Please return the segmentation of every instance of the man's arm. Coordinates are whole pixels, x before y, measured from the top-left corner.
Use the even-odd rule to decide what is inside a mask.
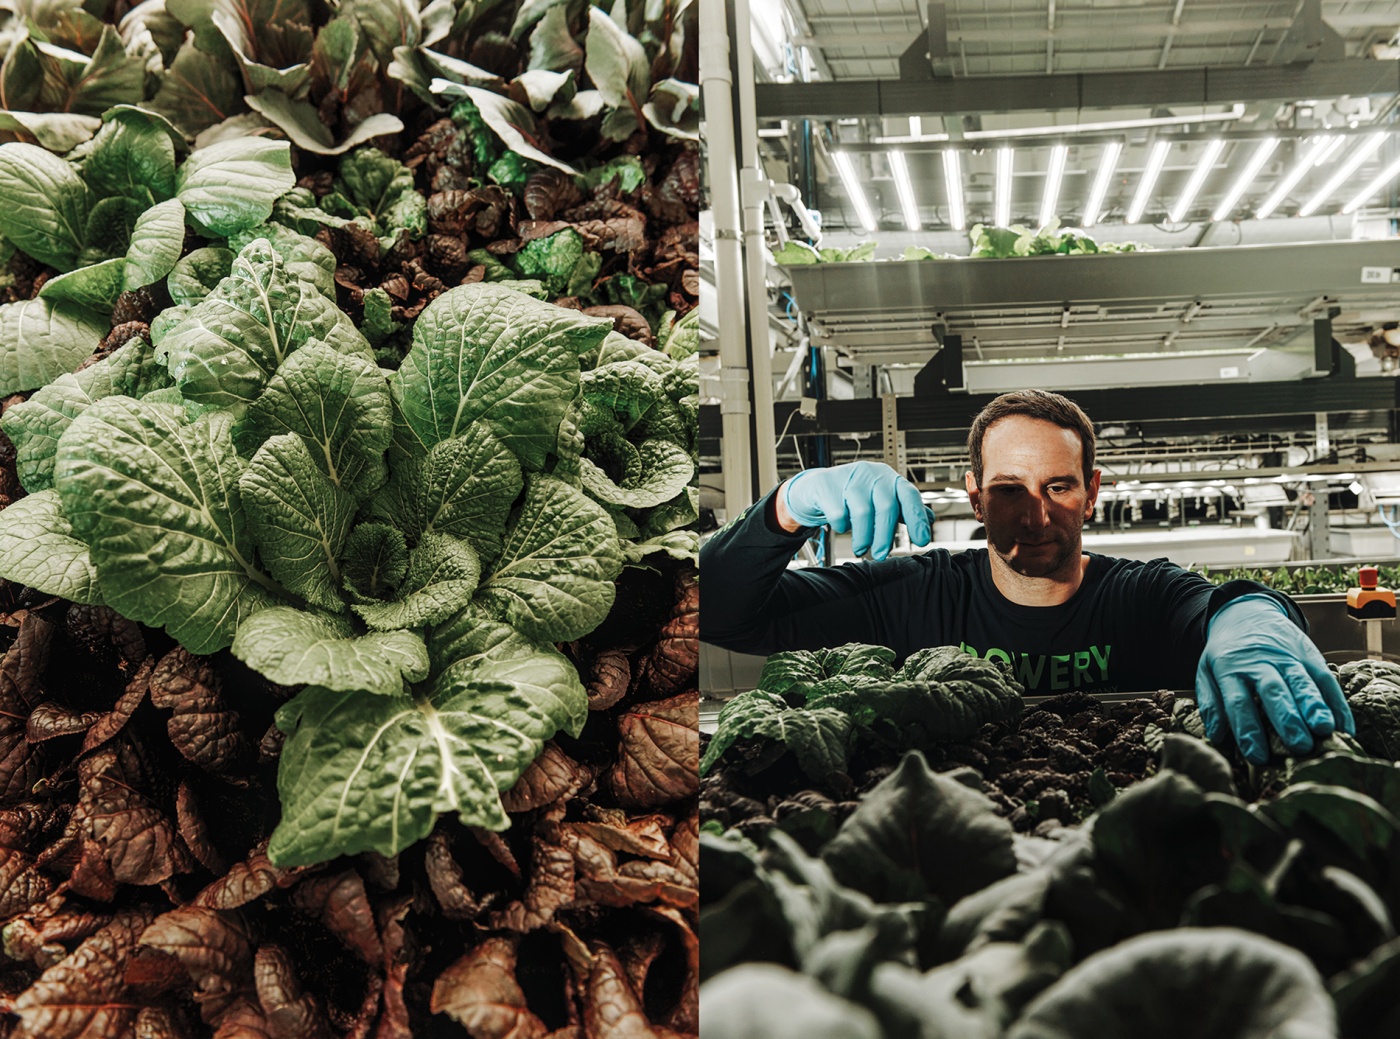
[[[737,651],[764,654],[785,650],[834,646],[854,641],[888,646],[907,654],[909,617],[918,617],[930,624],[925,599],[929,569],[928,558],[901,557],[879,563],[857,562],[830,568],[788,569],[788,564],[812,528],[796,527],[789,514],[785,525],[774,490],[709,539],[699,553],[702,579],[701,640]]]

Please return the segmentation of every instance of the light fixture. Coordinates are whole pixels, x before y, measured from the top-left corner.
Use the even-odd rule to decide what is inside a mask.
[[[1373,154],[1378,150],[1388,135],[1384,130],[1369,135],[1364,142],[1353,151],[1323,186],[1299,211],[1299,216],[1308,216],[1315,212],[1338,187],[1343,183]]]
[[[1285,177],[1257,210],[1255,215],[1259,219],[1265,219],[1271,214],[1300,180],[1315,166],[1322,161],[1340,146],[1343,138],[1325,135],[1312,140],[1312,146],[1304,157]]]
[[[1123,146],[1122,142],[1114,141],[1107,144],[1101,157],[1100,164],[1080,225],[1086,228],[1096,223]]]
[[[949,211],[949,221],[953,230],[965,230],[966,221],[961,182],[961,174],[959,152],[954,149],[943,150],[942,157]]]
[[[1169,126],[1177,127],[1218,122],[1230,122],[1240,120],[1246,112],[1246,104],[1236,103],[1226,112],[1169,117],[1155,117],[1097,122],[1038,126],[991,130],[968,131],[962,136],[967,140],[990,140],[1072,135]],[[929,134],[887,135],[873,138],[876,143],[939,143],[951,139],[947,133],[938,132]]]
[[[1141,218],[1171,146],[1171,141],[1159,140],[1154,145],[1142,174],[1137,190],[1125,219],[1126,224],[1135,224]]]
[[[1055,216],[1068,153],[1068,145],[1058,144],[1052,148],[1043,194],[1039,222],[1041,228],[1047,227]]]
[[[996,151],[995,207],[994,220],[995,226],[1006,227],[1010,226],[1011,186],[1014,158],[1014,150],[1004,146]]]
[[[877,228],[877,223],[862,186],[856,175],[849,152],[833,152],[832,157],[846,192],[856,210],[858,219],[863,229],[868,232],[874,232]]]
[[[1205,180],[1214,168],[1214,164],[1224,147],[1225,140],[1217,138],[1209,142],[1205,152],[1202,156],[1175,205],[1169,213],[1169,219],[1174,223],[1180,223],[1188,212]]]
[[[907,229],[912,232],[922,229],[920,219],[905,155],[900,151],[891,151],[887,155]]]
[[[1212,215],[1212,220],[1219,221],[1227,218],[1248,186],[1255,178],[1278,145],[1279,141],[1277,137],[1267,137],[1262,140],[1247,164]]]
[[[1343,215],[1349,215],[1359,208],[1400,173],[1400,158],[1397,158],[1384,169],[1353,198],[1342,210]]]

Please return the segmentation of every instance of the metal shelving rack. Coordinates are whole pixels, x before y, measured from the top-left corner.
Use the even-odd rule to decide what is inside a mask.
[[[862,364],[925,362],[953,336],[959,337],[970,361],[1209,351],[1276,346],[1310,330],[1315,319],[1331,317],[1338,332],[1400,318],[1400,239],[1391,239],[1085,255],[833,264],[785,267],[793,295],[814,329],[814,342],[835,347]]]

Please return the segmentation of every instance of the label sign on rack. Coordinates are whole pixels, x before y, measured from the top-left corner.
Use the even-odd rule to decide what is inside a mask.
[[[1379,284],[1400,283],[1400,268],[1393,268],[1378,266],[1363,266],[1361,272],[1361,284]]]

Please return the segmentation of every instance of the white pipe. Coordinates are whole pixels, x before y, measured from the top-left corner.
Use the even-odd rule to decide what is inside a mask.
[[[750,37],[740,30],[734,44],[734,60],[738,76],[737,95],[739,118],[737,148],[741,163],[740,181],[743,216],[743,256],[747,287],[749,349],[754,415],[754,432],[759,493],[765,493],[778,483],[776,432],[773,415],[772,342],[769,326],[763,210],[768,193],[768,179],[760,161],[752,51]],[[749,0],[734,0],[735,25],[741,27],[751,24]],[[726,309],[726,298],[720,295],[720,310]],[[742,314],[735,295],[735,311]]]
[[[727,519],[735,519],[754,499],[749,443],[749,377],[742,305],[744,294],[743,257],[740,236],[740,207],[734,139],[732,84],[725,0],[700,0],[700,74],[715,229],[715,272],[717,296],[721,303],[717,310],[720,361],[722,430],[721,453]],[[747,19],[738,21],[741,30],[748,27]]]

